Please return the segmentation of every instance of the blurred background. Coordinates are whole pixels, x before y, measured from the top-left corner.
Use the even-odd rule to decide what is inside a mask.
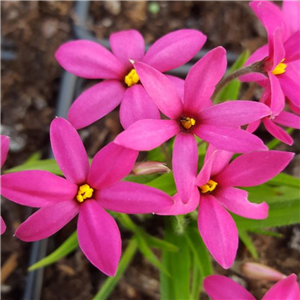
[[[72,87],[62,83],[63,70],[55,60],[54,54],[58,47],[66,41],[86,36],[96,38],[105,45],[110,34],[116,31],[133,28],[139,30],[148,45],[173,30],[184,28],[193,28],[201,31],[209,37],[204,47],[205,52],[221,44],[229,53],[231,60],[235,58],[246,49],[252,52],[262,45],[266,43],[266,33],[245,1],[85,1],[85,11],[80,10],[79,1],[1,1],[1,109],[1,134],[8,135],[11,139],[9,155],[3,170],[23,163],[33,154],[39,152],[43,158],[47,157],[49,150],[49,124],[56,114],[57,100],[63,88],[66,94]],[[96,293],[106,277],[89,263],[79,249],[65,258],[45,269],[41,289],[41,300],[67,299],[91,299]],[[18,225],[26,219],[31,212],[27,209],[4,200],[1,203],[2,215],[6,222],[8,229],[1,239],[2,266],[1,297],[6,300],[23,299],[28,279],[27,270],[32,244],[22,242],[12,236]],[[299,272],[298,263],[300,248],[300,233],[299,226],[289,226],[279,229],[284,236],[280,238],[253,234],[254,242],[260,254],[260,261],[287,274]],[[110,299],[159,299],[159,272],[142,257],[138,254],[115,290]],[[106,117],[80,132],[88,153],[92,157],[99,149],[112,140],[122,129],[119,122],[117,109]],[[216,266],[216,272],[235,277],[259,298],[269,287],[271,283],[250,281],[240,277],[232,270],[225,271]],[[75,220],[50,239],[46,250],[48,254],[59,246],[75,229]],[[299,134],[294,133],[294,147],[279,146],[281,150],[295,151],[298,155],[289,167],[289,173],[299,176]],[[143,223],[145,230],[162,237],[162,220],[158,216],[156,229],[147,221]],[[73,100],[82,90],[95,83],[91,80],[87,82],[79,79],[76,83],[72,96]],[[240,244],[238,260],[252,260],[248,250]],[[132,234],[122,230],[123,245],[127,240]],[[259,133],[268,141],[272,138],[263,131]]]

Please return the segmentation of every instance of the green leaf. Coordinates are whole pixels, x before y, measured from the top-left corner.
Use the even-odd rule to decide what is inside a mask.
[[[139,234],[138,231],[135,235],[136,240],[138,244],[138,248],[141,253],[143,254],[145,258],[160,270],[160,271],[164,273],[168,276],[170,276],[170,274],[165,266],[161,263],[153,252],[148,245],[145,239],[142,234]]]
[[[185,233],[185,237],[195,257],[195,261],[198,266],[199,269],[203,278],[209,275],[213,274],[213,270],[209,254],[205,245],[201,237],[195,223],[191,223],[195,225],[196,226],[191,227],[191,226],[187,229]]]
[[[300,178],[295,177],[287,174],[285,173],[281,173],[279,174],[269,181],[268,180],[268,184],[277,185],[282,186],[280,185],[284,185],[294,187],[298,189],[300,188]]]
[[[178,252],[179,250],[179,248],[175,245],[166,241],[155,237],[148,234],[149,233],[144,233],[144,238],[145,238],[147,242],[150,247],[158,248],[167,251],[174,252]]]
[[[129,265],[137,251],[137,243],[135,239],[136,238],[132,238],[129,243],[124,252],[120,261],[116,275],[112,277],[107,278],[101,287],[99,291],[92,300],[103,300],[107,299],[119,281]]]
[[[269,203],[269,215],[267,219],[261,220],[254,220],[243,218],[239,216],[233,215],[235,221],[239,230],[244,229],[255,229],[272,227],[289,225],[299,223],[300,221],[300,213],[299,215],[300,207],[300,202],[298,197],[298,199],[287,201],[280,201]]]
[[[241,240],[247,248],[254,259],[258,259],[258,254],[250,236],[248,234],[246,230],[239,230],[239,236]]]
[[[224,87],[219,92],[216,97],[216,102],[222,102],[228,100],[237,100],[239,95],[241,84],[241,83],[238,79],[234,79]],[[244,65],[250,54],[251,53],[247,50],[243,52],[232,66],[226,75],[227,75],[239,69]]]
[[[176,192],[176,188],[173,176],[173,172],[171,172],[162,175],[155,179],[145,184],[147,185],[161,190],[165,192],[170,195],[174,195]]]
[[[39,268],[44,267],[53,263],[64,257],[76,249],[78,246],[77,231],[75,231],[62,245],[49,255],[44,258],[36,263],[29,267],[28,271],[32,271]]]
[[[275,237],[280,238],[284,237],[284,235],[280,233],[268,230],[256,229],[248,229],[249,232],[253,232],[254,233],[268,236],[272,236]]]
[[[179,252],[175,253],[163,250],[162,261],[163,264],[170,273],[171,277],[166,276],[164,273],[160,272],[160,280],[161,300],[175,300],[190,299],[190,293],[189,289],[190,283],[190,251],[185,239],[184,235],[179,235],[175,233],[172,224],[172,218],[166,218],[165,240],[175,245],[179,248]]]
[[[6,170],[5,173],[9,173],[22,171],[29,170],[42,170],[50,172],[54,174],[62,176],[63,174],[57,164],[55,160],[56,159],[47,159],[43,160],[30,160],[19,166]]]

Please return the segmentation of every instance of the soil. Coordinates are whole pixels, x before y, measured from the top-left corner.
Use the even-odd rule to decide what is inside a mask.
[[[59,45],[74,37],[72,27],[77,19],[74,13],[74,2],[70,1],[13,1],[1,1],[2,27],[1,31],[2,41],[1,89],[2,107],[1,115],[2,121],[1,133],[11,137],[10,152],[3,170],[21,164],[33,154],[39,151],[43,157],[47,157],[49,146],[49,125],[55,114],[56,100],[63,71],[54,58],[54,54]],[[245,49],[253,51],[266,42],[266,33],[250,9],[247,2],[183,1],[170,2],[166,1],[153,2],[141,1],[95,1],[90,3],[89,18],[86,26],[99,39],[108,38],[111,33],[120,30],[134,28],[142,33],[147,43],[151,43],[168,32],[182,28],[194,28],[200,30],[208,36],[205,50],[221,45],[228,50],[238,54]],[[76,251],[45,269],[41,300],[91,299],[95,295],[106,277],[89,263],[80,250]],[[8,228],[6,232],[1,238],[2,267],[8,261],[11,268],[6,279],[2,274],[1,288],[1,297],[5,300],[21,299],[25,288],[30,247],[30,243],[24,243],[13,237],[13,232],[31,213],[29,209],[15,205],[4,199],[1,203],[2,213]],[[252,236],[260,256],[258,261],[273,267],[286,274],[295,273],[299,276],[299,226],[289,226],[275,229],[285,237],[279,238],[254,234]],[[137,254],[128,270],[109,299],[159,299],[159,273],[141,254]],[[117,109],[104,118],[80,132],[89,155],[93,156],[99,149],[112,140],[121,131]],[[230,276],[237,276],[240,280],[258,299],[273,283],[248,280],[232,270],[224,271],[215,264],[216,272]],[[47,251],[49,253],[59,246],[75,229],[75,220],[50,239]],[[157,216],[144,222],[143,225],[149,233],[157,234],[162,232],[161,218]],[[251,257],[247,249],[240,244],[238,259],[242,261],[252,261]],[[289,168],[289,172],[299,176],[299,155]],[[280,148],[299,153],[299,133],[294,133],[296,144],[291,148]],[[121,229],[124,248],[132,235],[128,232]],[[271,137],[263,131],[259,133],[267,140]],[[85,87],[91,85],[90,81],[82,83]],[[154,232],[153,221],[158,227]],[[203,292],[201,299],[207,299]]]

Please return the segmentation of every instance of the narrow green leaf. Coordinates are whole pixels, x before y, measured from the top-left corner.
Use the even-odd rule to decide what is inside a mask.
[[[103,300],[107,299],[119,281],[129,265],[137,251],[137,243],[135,239],[136,238],[132,238],[129,243],[124,252],[120,261],[116,275],[114,277],[110,277],[106,279],[106,280],[101,287],[99,291],[92,300]]]
[[[54,174],[62,176],[63,174],[57,164],[55,160],[56,159],[47,159],[43,160],[31,160],[19,166],[6,170],[5,173],[9,173],[22,171],[29,170],[41,170],[48,171]]]
[[[37,152],[33,153],[26,161],[25,164],[31,162],[35,161],[40,160],[42,156],[41,152]]]
[[[241,83],[238,79],[234,79],[224,87],[221,90],[218,94],[216,98],[216,102],[222,102],[228,100],[237,100],[239,95],[241,84]],[[247,50],[243,52],[232,66],[226,75],[227,75],[241,68],[249,57],[250,53],[248,50]]]
[[[254,259],[258,259],[258,254],[250,236],[248,234],[246,230],[239,230],[239,236],[241,240],[247,248]]]
[[[209,275],[213,274],[213,270],[209,254],[205,245],[201,237],[195,223],[192,223],[186,231],[185,236],[186,239],[195,257],[195,261],[198,266],[199,269],[203,278]],[[194,224],[195,224],[195,226],[190,226]]]
[[[156,248],[160,248],[160,249],[172,252],[178,252],[179,250],[179,248],[175,245],[164,240],[157,238],[146,233],[144,233],[144,237],[146,240],[149,246]]]
[[[298,198],[294,200],[286,201],[281,201],[269,203],[269,215],[267,219],[261,220],[254,220],[243,218],[239,216],[233,215],[235,221],[239,230],[244,229],[256,229],[288,225],[295,224],[300,222],[300,202]]]
[[[190,283],[190,251],[185,239],[184,235],[179,235],[175,233],[172,224],[172,218],[166,218],[165,240],[175,245],[179,248],[179,252],[175,253],[163,250],[162,263],[170,273],[172,277],[167,277],[164,273],[160,272],[160,278],[161,300],[175,300],[190,299],[190,293],[189,289]]]
[[[272,236],[275,237],[280,238],[284,237],[284,235],[280,233],[268,230],[256,229],[248,229],[249,232],[253,232],[254,233],[268,236]]]
[[[200,271],[196,262],[194,261],[193,260],[192,269],[192,279],[191,294],[190,299],[192,300],[196,300],[200,298],[200,293],[203,280],[203,277]],[[195,256],[191,257],[195,260]]]
[[[169,194],[170,195],[174,195],[176,192],[176,188],[172,172],[170,172],[162,175],[155,179],[145,184],[147,185],[161,190]]]
[[[49,255],[44,258],[36,263],[29,267],[28,271],[32,271],[39,268],[44,267],[53,263],[64,257],[76,249],[78,246],[77,231],[75,231],[62,245]]]
[[[148,245],[142,234],[139,234],[139,232],[136,232],[135,237],[138,244],[138,248],[140,252],[144,255],[145,258],[155,266],[162,272],[164,273],[168,276],[170,276],[170,274],[164,265],[161,263],[153,252]]]
[[[294,187],[298,189],[300,188],[300,178],[295,177],[291,175],[289,175],[285,173],[281,173],[279,174],[269,181],[268,180],[268,184],[279,185],[279,186],[284,185]]]

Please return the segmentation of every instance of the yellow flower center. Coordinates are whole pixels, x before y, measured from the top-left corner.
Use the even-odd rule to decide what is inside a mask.
[[[196,123],[195,119],[188,117],[184,117],[180,119],[180,122],[183,127],[188,130],[189,129],[196,124]]]
[[[79,187],[76,197],[76,200],[81,203],[87,199],[91,198],[93,194],[94,190],[87,184],[84,184]]]
[[[125,76],[124,81],[127,85],[129,87],[133,85],[138,83],[139,81],[139,77],[135,69],[133,69]]]
[[[205,193],[213,191],[216,187],[218,183],[212,180],[209,180],[206,184],[200,187],[202,193]]]
[[[275,75],[279,75],[285,73],[287,65],[283,63],[285,59],[284,59],[270,72]]]

